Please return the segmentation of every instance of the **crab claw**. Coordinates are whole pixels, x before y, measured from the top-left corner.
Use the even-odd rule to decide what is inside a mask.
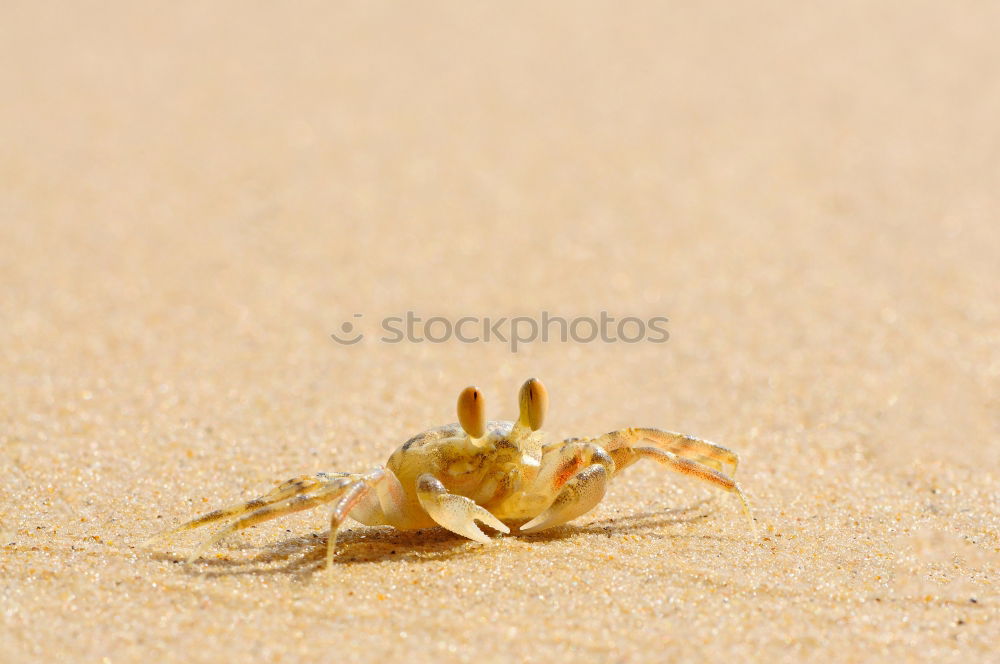
[[[486,420],[484,399],[480,390],[473,385],[464,389],[458,397],[457,408],[458,419],[464,431],[473,439],[477,439],[483,437],[486,431]]]
[[[518,531],[523,534],[530,534],[565,523],[586,513],[598,504],[604,497],[610,476],[608,469],[603,465],[594,463],[565,484],[553,503],[541,514],[521,526]]]

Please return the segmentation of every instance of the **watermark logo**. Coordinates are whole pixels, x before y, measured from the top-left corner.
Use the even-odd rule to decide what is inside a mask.
[[[333,340],[342,345],[353,345],[359,342],[363,339],[364,335],[355,328],[354,322],[350,321],[346,321],[340,325],[340,334],[335,332],[330,335]],[[364,314],[358,313],[354,313],[353,318],[358,319],[362,318]]]
[[[379,322],[378,342],[388,344],[411,343],[506,343],[511,353],[517,353],[523,345],[536,342],[547,343],[553,342],[586,344],[595,342],[610,343],[665,343],[670,336],[666,326],[668,318],[662,315],[645,318],[634,316],[614,317],[602,310],[598,316],[555,316],[543,310],[538,317],[523,316],[495,317],[464,316],[453,318],[442,316],[421,317],[411,310],[403,314],[383,317]],[[331,338],[340,345],[354,345],[361,342],[367,335],[359,327],[364,314],[354,313],[352,319],[342,323],[337,332],[330,333]]]

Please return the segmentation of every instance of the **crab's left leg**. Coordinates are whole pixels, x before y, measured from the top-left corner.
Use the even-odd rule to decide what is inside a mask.
[[[693,460],[656,447],[622,447],[612,453],[616,460],[620,459],[623,466],[630,465],[640,459],[651,459],[673,471],[683,474],[714,485],[736,495],[739,499],[752,531],[756,534],[756,529],[749,503],[738,483],[726,474]]]
[[[642,458],[652,459],[671,470],[705,481],[736,495],[739,499],[752,530],[756,531],[749,503],[737,482],[732,477],[738,465],[738,456],[729,449],[711,442],[688,435],[651,428],[629,428],[611,432],[589,440],[605,449],[615,460],[618,472]],[[655,446],[636,446],[636,442],[651,441]]]
[[[619,471],[637,459],[625,453],[619,453],[618,450],[634,447],[640,442],[647,441],[659,448],[680,457],[686,458],[730,476],[734,474],[738,465],[739,459],[736,453],[720,445],[685,434],[644,427],[634,427],[610,432],[589,440],[609,451],[617,462]]]
[[[505,534],[510,532],[509,528],[490,512],[465,496],[449,493],[443,483],[431,474],[425,473],[417,479],[417,496],[421,505],[431,518],[441,526],[451,531],[481,543],[490,543],[490,538],[475,524],[477,520]]]
[[[565,523],[589,511],[604,497],[609,480],[616,470],[615,462],[605,449],[591,443],[569,441],[548,448],[541,460],[541,466],[534,482],[525,494],[529,500],[535,497],[556,495],[554,499],[543,512],[520,527],[520,533],[532,533]]]

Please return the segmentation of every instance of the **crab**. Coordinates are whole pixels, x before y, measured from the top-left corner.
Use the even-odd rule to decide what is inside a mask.
[[[226,523],[200,545],[187,562],[192,562],[227,535],[278,517],[325,504],[333,505],[326,554],[328,568],[335,559],[337,534],[348,517],[368,526],[390,526],[403,531],[439,526],[480,543],[492,542],[476,522],[502,533],[530,534],[562,525],[588,512],[604,498],[610,480],[636,461],[647,459],[736,495],[754,532],[753,519],[748,501],[733,476],[738,464],[737,454],[723,447],[688,435],[651,428],[627,428],[591,438],[573,438],[548,444],[540,430],[548,407],[548,392],[538,379],[526,380],[519,392],[519,418],[515,421],[487,421],[483,393],[471,385],[460,393],[457,403],[458,422],[429,429],[409,439],[390,456],[386,464],[363,473],[325,472],[289,479],[261,497],[207,513],[156,537],[163,537],[217,523]]]

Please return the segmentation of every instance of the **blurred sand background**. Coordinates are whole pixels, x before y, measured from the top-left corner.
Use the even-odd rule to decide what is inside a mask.
[[[1000,51],[1000,5],[993,2],[708,3],[2,3],[0,19],[0,661],[341,661],[350,662],[627,661],[990,661],[1000,640]],[[547,428],[553,436],[592,435],[628,425],[658,426],[714,439],[741,452],[740,479],[755,507],[761,538],[754,542],[733,499],[652,466],[633,467],[591,514],[541,537],[500,537],[485,547],[436,529],[408,535],[354,526],[344,535],[340,562],[329,574],[321,565],[329,510],[302,513],[231,537],[191,568],[178,563],[198,537],[142,549],[146,537],[212,507],[257,495],[287,477],[324,470],[365,470],[421,429],[452,420],[457,390],[473,382],[485,391],[493,417],[513,417],[516,389],[526,376],[541,377],[552,394]],[[425,316],[668,315],[668,344],[534,343],[513,354],[503,343],[383,344],[374,339],[378,319],[411,310]],[[328,335],[353,319],[371,334],[355,347],[337,346]]]

